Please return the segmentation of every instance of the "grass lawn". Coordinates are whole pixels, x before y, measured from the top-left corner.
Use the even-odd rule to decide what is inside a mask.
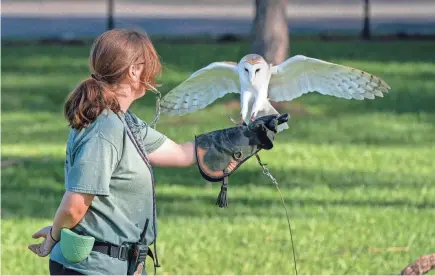
[[[373,101],[351,101],[311,93],[286,104],[283,109],[291,114],[290,129],[278,136],[273,150],[260,154],[280,184],[290,213],[300,274],[396,274],[409,263],[421,255],[435,252],[435,115],[435,42],[334,42],[302,41],[294,39],[291,43],[292,54],[302,54],[363,69],[381,77],[393,87],[390,93]],[[39,258],[26,249],[32,241],[31,234],[51,222],[64,190],[63,166],[68,127],[62,115],[63,100],[79,81],[88,76],[88,62],[89,46],[8,46],[2,48],[2,161],[17,162],[2,169],[2,238],[2,274],[48,274],[48,258]],[[159,274],[294,274],[291,248],[285,215],[277,190],[261,171],[254,157],[231,177],[229,187],[229,209],[220,209],[214,205],[221,185],[205,183],[195,167],[184,169],[156,169],[159,231],[159,258],[162,264]],[[248,44],[211,45],[155,43],[164,64],[161,92],[166,92],[198,69],[215,60],[238,60],[249,51]],[[182,117],[161,118],[157,128],[179,143],[193,139],[193,135],[232,125],[226,115],[237,117],[238,104],[227,104],[235,98],[231,94],[205,110]],[[146,121],[153,120],[155,97],[150,93],[131,108]]]

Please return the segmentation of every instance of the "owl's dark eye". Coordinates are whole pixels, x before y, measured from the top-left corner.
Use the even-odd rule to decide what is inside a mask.
[[[258,69],[260,68],[256,69],[255,73],[259,72],[260,69]]]
[[[244,71],[249,72],[247,68],[244,69],[246,70]]]

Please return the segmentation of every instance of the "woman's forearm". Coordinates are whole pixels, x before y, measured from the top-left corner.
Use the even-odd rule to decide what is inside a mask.
[[[62,228],[73,228],[83,218],[91,203],[95,195],[84,194],[71,192],[67,191],[64,195],[60,204],[57,210],[53,221],[52,230],[52,235],[54,239],[59,240],[60,238],[60,232]]]
[[[168,138],[163,145],[149,155],[150,160],[153,166],[164,167],[186,167],[190,166],[195,163],[196,160],[193,141],[181,144],[178,144]]]
[[[185,166],[189,166],[193,165],[196,161],[195,151],[194,146],[194,142],[192,141],[193,142],[189,142],[179,145],[183,148],[184,156],[184,164]]]

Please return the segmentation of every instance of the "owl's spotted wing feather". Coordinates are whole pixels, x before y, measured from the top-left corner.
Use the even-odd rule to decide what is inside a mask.
[[[240,93],[240,83],[236,64],[228,62],[215,62],[195,72],[186,80],[169,92],[162,98],[161,105],[161,112],[170,116],[178,115],[179,116],[199,110],[204,108],[213,102],[229,93]]]
[[[272,74],[269,86],[268,96],[271,101],[289,101],[302,95],[309,92],[317,92],[324,95],[328,95],[348,99],[356,99],[360,100],[367,99],[374,99],[376,96],[381,97],[389,91],[390,87],[385,81],[369,73],[353,68],[332,63],[317,59],[306,57],[301,55],[297,55],[288,59],[279,65],[272,67]]]

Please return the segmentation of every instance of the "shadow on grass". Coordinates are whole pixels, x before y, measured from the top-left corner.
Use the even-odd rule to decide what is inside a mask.
[[[431,203],[413,203],[403,200],[377,201],[379,200],[327,200],[303,199],[285,198],[286,204],[289,208],[302,207],[320,207],[325,208],[338,206],[343,207],[383,208],[390,207],[401,209],[407,207],[421,209],[435,209],[435,204]],[[164,216],[188,216],[192,217],[205,215],[209,212],[198,211],[197,208],[209,206],[209,209],[218,208],[215,204],[217,196],[211,196],[201,195],[193,199],[187,196],[174,196],[162,195],[157,197],[158,208],[163,210]],[[235,214],[239,215],[242,213],[246,215],[282,217],[282,206],[278,194],[276,199],[253,199],[229,197],[229,206],[236,208],[243,206],[246,210]],[[187,205],[180,205],[188,208],[180,208],[179,202],[190,202],[191,209]],[[228,211],[233,215],[236,212]]]
[[[393,175],[343,171],[339,173],[327,172],[316,170],[291,169],[286,171],[271,169],[273,174],[279,182],[281,189],[285,194],[287,205],[295,207],[306,206],[325,207],[329,206],[362,207],[372,208],[383,207],[403,208],[408,207],[421,209],[428,208],[435,208],[435,203],[429,202],[408,201],[404,199],[386,198],[382,200],[376,199],[369,199],[365,200],[328,198],[320,199],[307,198],[302,194],[304,190],[314,190],[320,187],[328,187],[333,190],[342,192],[356,188],[365,188],[385,190],[393,190],[401,188],[407,190],[414,190],[430,185],[423,181],[419,182],[411,177],[395,181]],[[63,175],[63,161],[59,159],[28,158],[22,161],[20,165],[11,166],[2,169],[2,218],[13,217],[52,218],[64,192]],[[208,188],[195,167],[184,169],[167,169],[157,168],[155,171],[157,183],[157,197],[159,211],[168,216],[202,216],[212,213],[219,191],[220,183],[215,183],[212,189]],[[236,209],[229,214],[236,215],[242,213],[247,215],[264,216],[282,216],[275,211],[280,209],[281,203],[277,194],[276,199],[262,195],[260,191],[256,194],[256,188],[265,187],[270,187],[271,193],[275,193],[275,188],[267,177],[262,175],[260,170],[254,170],[246,168],[241,168],[231,176],[229,186],[229,196],[231,205]],[[170,186],[193,188],[179,191],[174,195],[170,195]]]

